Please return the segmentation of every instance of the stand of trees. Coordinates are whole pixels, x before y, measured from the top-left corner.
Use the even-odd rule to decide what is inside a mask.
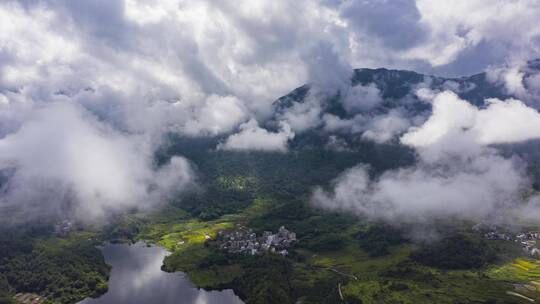
[[[424,245],[412,254],[411,258],[417,262],[425,265],[445,269],[469,269],[482,267],[496,260],[496,252],[484,241],[480,239],[476,239],[466,235],[457,233],[444,238],[434,243]]]
[[[358,240],[362,249],[369,253],[371,257],[376,257],[385,255],[389,253],[389,247],[402,244],[407,241],[402,235],[398,229],[389,226],[387,225],[379,224],[371,226],[365,231],[361,231],[356,233],[354,237]]]
[[[73,303],[90,296],[98,296],[106,292],[109,267],[105,262],[100,250],[96,248],[94,242],[82,239],[63,239],[45,238],[25,235],[5,233],[0,233],[0,303],[8,301],[13,293],[20,292],[35,293],[46,297],[56,303]]]

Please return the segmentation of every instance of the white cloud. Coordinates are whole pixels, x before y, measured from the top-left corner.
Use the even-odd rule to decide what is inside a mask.
[[[428,120],[420,127],[412,129],[400,139],[405,144],[417,147],[423,147],[430,146],[448,137],[453,136],[454,133],[464,133],[463,129],[474,126],[476,110],[472,104],[460,99],[452,91],[446,91],[437,95],[433,100],[432,107],[433,107],[432,114]]]
[[[10,186],[25,184],[27,193],[51,193],[50,201],[62,201],[60,192],[42,189],[65,189],[65,195],[83,203],[96,195],[105,203],[100,211],[116,205],[129,207],[120,201],[136,201],[135,196],[148,197],[147,180],[162,180],[152,163],[153,154],[164,134],[171,132],[193,136],[215,136],[229,133],[251,119],[262,119],[272,116],[272,100],[298,86],[311,81],[327,93],[348,83],[351,67],[393,67],[466,73],[473,62],[476,70],[509,57],[529,58],[537,53],[540,30],[537,26],[540,5],[534,0],[512,1],[462,0],[451,4],[441,1],[313,1],[309,0],[241,1],[144,1],[136,0],[114,1],[7,1],[0,3],[0,134],[3,168],[7,162],[21,164]],[[398,114],[361,116],[345,121],[325,114],[320,99],[313,95],[306,103],[294,105],[289,112],[279,114],[278,120],[289,125],[274,134],[251,122],[244,124],[239,133],[228,138],[238,147],[284,150],[293,134],[322,126],[334,130],[346,130],[377,141],[385,141],[402,132],[407,122]],[[430,123],[436,128],[408,135],[411,144],[428,144],[456,133],[454,142],[495,143],[534,138],[538,135],[515,118],[525,115],[536,127],[536,114],[517,101],[495,102],[483,109],[449,106],[449,111],[473,116],[472,121],[458,117],[440,117],[441,121]],[[368,111],[381,102],[380,93],[372,85],[351,90],[346,103],[349,111]],[[520,71],[504,77],[510,91],[521,92],[523,86],[535,82],[534,78],[524,79]],[[110,163],[111,173],[103,179],[119,185],[113,189],[99,181],[108,170],[99,166],[87,168],[82,164]],[[65,126],[74,125],[72,131],[39,114],[66,119]],[[86,145],[85,138],[97,154],[73,148]],[[61,164],[49,150],[65,156],[70,161]],[[72,161],[74,150],[85,162]],[[40,168],[48,163],[59,165],[47,170]],[[466,131],[444,130],[463,125]],[[23,171],[35,164],[38,173]],[[36,135],[41,133],[55,144],[46,142]],[[495,127],[498,118],[508,127]],[[171,166],[183,166],[173,160]],[[88,175],[78,172],[82,169],[88,170]]]
[[[326,144],[325,145],[325,149],[333,151],[341,152],[348,151],[352,151],[351,149],[345,140],[335,135],[330,135],[332,136],[329,136]]]
[[[324,112],[322,103],[328,96],[326,92],[320,92],[315,88],[311,88],[303,102],[294,102],[292,107],[286,109],[285,112],[278,114],[278,120],[286,122],[291,128],[295,132],[299,133],[319,127],[322,123],[321,116]]]
[[[365,120],[362,115],[357,115],[351,119],[343,119],[338,116],[326,113],[322,116],[322,120],[324,125],[324,130],[330,132],[343,132],[345,133],[352,132],[352,129],[357,125],[362,124]]]
[[[376,179],[371,179],[365,166],[352,167],[335,180],[335,186],[331,192],[325,192],[320,188],[315,191],[313,201],[319,206],[355,213],[359,215],[396,224],[401,223],[416,224],[439,219],[457,218],[474,220],[487,219],[508,207],[518,199],[520,191],[527,181],[512,160],[505,159],[495,155],[487,154],[465,163],[456,162],[448,166],[432,167],[421,164],[413,167],[389,171]]]
[[[189,120],[188,121],[183,129],[184,132],[191,135],[200,135],[200,134],[213,136],[228,132],[229,132],[247,118],[247,111],[244,107],[243,103],[235,97],[231,96],[222,97],[214,95],[211,95],[201,107],[197,108],[194,117]]]
[[[475,220],[492,220],[496,217],[519,213],[526,209],[537,214],[536,204],[523,202],[522,192],[530,187],[530,181],[524,171],[524,164],[517,158],[505,158],[494,148],[488,145],[499,143],[515,143],[540,138],[540,113],[517,100],[502,101],[494,99],[489,100],[487,107],[480,109],[459,98],[449,91],[437,94],[422,91],[422,98],[433,98],[433,113],[422,126],[412,128],[400,138],[402,142],[416,149],[419,157],[417,163],[408,167],[386,171],[382,175],[373,178],[369,176],[366,166],[360,165],[350,169],[337,178],[332,191],[325,191],[320,188],[314,192],[313,202],[323,207],[351,212],[374,219],[387,221],[391,223],[404,223],[412,224],[452,218]],[[525,203],[525,209],[520,205]]]
[[[427,0],[417,0],[416,5],[421,16],[419,23],[428,29],[429,35],[425,42],[405,52],[406,57],[426,60],[435,66],[451,63],[459,57],[464,52],[473,50],[483,43],[491,44],[493,49],[505,48],[509,57],[514,53],[524,51],[534,51],[534,47],[529,43],[540,35],[540,30],[532,25],[537,22],[540,5],[534,0],[514,1],[496,0],[492,1],[480,0],[469,0],[446,2]]]
[[[478,111],[476,121],[471,131],[478,134],[478,141],[482,144],[507,143],[519,142],[534,139],[540,138],[540,113],[535,109],[529,107],[519,100],[511,99],[504,101],[490,98],[487,108]]]
[[[355,114],[359,112],[368,111],[374,108],[382,103],[382,99],[380,91],[374,83],[365,86],[361,85],[357,85],[351,88],[347,91],[346,95],[343,99],[343,106],[346,111],[350,114]]]
[[[519,100],[511,99],[504,101],[496,99],[489,99],[486,108],[480,109],[461,99],[454,93],[446,91],[435,96],[433,100],[433,112],[431,116],[421,127],[412,129],[402,137],[401,141],[405,144],[420,148],[444,145],[449,149],[463,149],[463,145],[457,145],[453,140],[459,141],[469,146],[471,142],[483,145],[520,142],[528,140],[540,138],[540,113],[536,110],[527,106]]]
[[[219,145],[217,149],[230,150],[245,150],[268,151],[286,152],[288,141],[294,138],[295,134],[292,132],[290,127],[285,123],[280,124],[281,128],[279,132],[271,132],[258,126],[258,122],[251,118],[251,120],[239,126],[240,131],[238,133],[230,135],[225,142]]]
[[[5,170],[15,169],[0,200],[0,207],[6,211],[20,213],[21,218],[11,217],[12,221],[34,220],[70,214],[83,221],[101,220],[115,212],[133,208],[149,208],[161,202],[175,191],[180,191],[194,179],[188,162],[180,157],[173,158],[168,165],[161,168],[154,168],[152,146],[147,138],[139,136],[123,134],[96,120],[94,116],[77,105],[65,102],[47,104],[33,110],[30,116],[17,132],[10,134],[0,140],[0,169]]]
[[[379,143],[387,142],[406,131],[410,127],[412,118],[407,118],[401,111],[397,110],[393,110],[389,112],[389,113],[373,117],[373,118],[369,120],[366,127],[366,131],[362,132],[362,137],[366,139],[372,140]]]
[[[507,94],[510,94],[521,98],[526,96],[526,90],[524,86],[523,79],[525,74],[521,71],[522,63],[515,63],[510,66],[506,67],[491,67],[486,71],[488,80],[494,83],[502,84],[504,87]]]
[[[379,143],[387,142],[402,134],[413,124],[417,117],[408,115],[400,108],[389,111],[388,113],[376,115],[367,115],[357,114],[349,119],[343,119],[335,115],[326,113],[322,116],[323,126],[324,130],[331,133],[338,133],[355,135],[359,133],[361,138],[373,141]]]

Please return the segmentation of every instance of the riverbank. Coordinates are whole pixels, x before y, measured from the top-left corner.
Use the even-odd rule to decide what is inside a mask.
[[[241,300],[231,290],[215,291],[207,291],[199,289],[189,280],[188,276],[180,272],[170,273],[161,271],[161,266],[164,259],[169,253],[163,248],[156,246],[149,246],[142,242],[138,242],[134,244],[105,244],[101,249],[108,264],[112,266],[108,291],[100,297],[85,299],[77,304],[105,304],[116,303],[145,304],[149,303],[176,304],[180,298],[184,304],[204,303],[211,304],[242,304]]]
[[[410,254],[419,250],[418,246],[408,242],[389,245],[387,252],[373,257],[355,237],[366,229],[365,225],[342,216],[313,214],[298,219],[282,218],[284,210],[291,212],[299,206],[283,205],[270,200],[259,199],[241,212],[206,221],[187,216],[180,211],[175,217],[169,209],[166,215],[154,214],[151,219],[143,220],[135,239],[162,246],[172,253],[163,259],[163,269],[168,272],[183,271],[196,286],[208,290],[232,289],[247,303],[286,303],[302,300],[311,303],[325,303],[342,299],[349,302],[359,299],[366,303],[381,301],[399,300],[405,303],[451,303],[456,299],[482,301],[493,299],[504,299],[514,302],[516,297],[505,292],[513,289],[508,280],[520,281],[501,274],[496,269],[507,267],[505,262],[476,269],[448,270],[425,266],[411,260]],[[258,231],[269,230],[282,224],[299,233],[299,244],[295,245],[288,257],[266,255],[254,256],[227,253],[206,245],[207,237],[214,238],[218,231],[232,229],[238,225],[246,225]],[[503,248],[506,244],[493,243],[505,254],[509,254],[511,249]],[[319,230],[318,235],[306,234],[315,228]],[[379,241],[376,237],[370,244],[375,247]]]
[[[38,302],[46,304],[50,303],[71,304],[88,297],[96,297],[105,293],[108,288],[107,282],[109,277],[110,268],[105,262],[101,251],[96,247],[101,244],[97,239],[97,233],[88,231],[76,231],[63,238],[56,237],[42,230],[38,230],[33,227],[27,227],[28,230],[6,231],[0,234],[0,292],[6,295],[2,298],[9,303],[9,298],[13,298],[13,303],[26,301],[26,298],[19,295],[33,294],[40,298]],[[36,234],[36,230],[41,232]]]

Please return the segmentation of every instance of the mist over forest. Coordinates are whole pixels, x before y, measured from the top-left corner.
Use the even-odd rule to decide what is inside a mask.
[[[449,3],[431,0],[367,1],[356,0],[196,1],[174,0],[69,1],[7,0],[0,3],[0,235],[0,302],[18,301],[17,294],[39,295],[51,303],[73,303],[106,293],[110,271],[99,248],[105,244],[143,242],[165,248],[170,254],[163,261],[163,270],[185,272],[196,287],[211,290],[231,289],[244,303],[329,303],[339,298],[340,303],[408,303],[417,302],[504,303],[507,299],[540,301],[536,272],[540,250],[535,243],[540,225],[540,27],[540,4],[532,0],[466,0]],[[257,236],[284,226],[296,235],[293,244],[276,248],[283,256],[269,254],[236,255],[222,249],[221,236],[249,230]],[[62,268],[62,255],[71,266],[71,274]]]

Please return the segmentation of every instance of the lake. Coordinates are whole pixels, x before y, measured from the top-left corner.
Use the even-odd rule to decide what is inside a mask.
[[[108,292],[96,299],[85,299],[77,304],[120,304],[124,303],[135,304],[146,304],[150,303],[171,304],[239,304],[243,303],[231,290],[217,291],[206,291],[196,288],[185,274],[180,272],[172,273],[167,273],[161,270],[162,261],[169,253],[162,248],[156,246],[148,247],[143,243],[137,243],[132,245],[122,244],[107,244],[102,249],[105,259],[112,267]]]

